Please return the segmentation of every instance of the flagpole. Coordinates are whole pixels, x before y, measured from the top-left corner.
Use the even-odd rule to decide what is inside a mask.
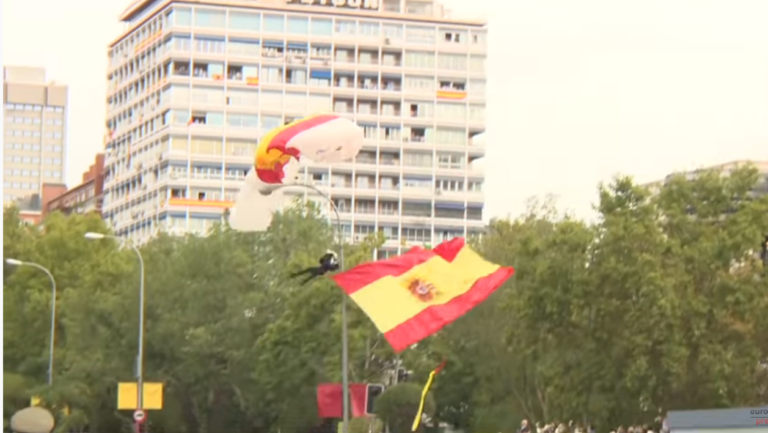
[[[342,328],[342,372],[343,416],[342,433],[349,433],[350,407],[349,391],[348,342],[347,295],[342,292],[341,312]],[[339,250],[339,262],[340,270],[344,272],[344,234],[339,211],[332,199],[326,193],[315,186],[310,184],[284,184],[276,187],[273,191],[289,187],[299,187],[308,189],[314,191],[328,202],[333,211],[336,220],[335,229]]]

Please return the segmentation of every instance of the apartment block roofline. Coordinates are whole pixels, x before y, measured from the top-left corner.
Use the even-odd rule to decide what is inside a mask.
[[[128,21],[135,16],[150,7],[156,10],[123,32],[121,36],[112,41],[107,47],[113,47],[124,39],[140,26],[173,3],[190,5],[235,7],[239,8],[280,12],[312,13],[319,15],[329,15],[362,18],[393,20],[406,22],[471,26],[481,28],[487,27],[488,23],[484,20],[472,20],[423,16],[403,13],[395,13],[379,11],[371,12],[360,10],[351,10],[339,8],[313,8],[283,4],[255,3],[249,1],[237,0],[167,0],[155,6],[155,0],[139,0],[127,8],[120,16],[121,21]]]
[[[768,172],[768,160],[761,160],[739,159],[708,166],[703,166],[698,168],[686,170],[676,170],[665,176],[661,179],[657,179],[653,181],[642,183],[641,186],[648,188],[657,188],[661,187],[672,179],[677,176],[694,176],[705,172],[712,171],[721,172],[730,169],[747,166],[752,166],[758,169],[760,173]]]

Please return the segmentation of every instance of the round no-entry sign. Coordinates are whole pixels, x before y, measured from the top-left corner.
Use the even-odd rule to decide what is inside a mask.
[[[136,410],[133,415],[133,419],[138,423],[142,423],[146,418],[146,413],[142,410]]]

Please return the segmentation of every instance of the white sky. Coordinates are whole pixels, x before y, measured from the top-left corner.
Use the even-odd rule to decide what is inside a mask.
[[[639,181],[655,180],[675,170],[689,169],[736,159],[768,159],[768,0],[446,0],[455,15],[484,13],[491,18],[489,81],[487,184],[487,216],[518,215],[528,197],[555,193],[562,208],[590,217],[597,184],[619,173],[634,175]],[[106,46],[123,28],[116,18],[130,1],[88,0],[3,0],[3,64],[47,67],[49,79],[70,85],[69,154],[67,164],[67,183],[75,186],[103,144],[106,90]]]

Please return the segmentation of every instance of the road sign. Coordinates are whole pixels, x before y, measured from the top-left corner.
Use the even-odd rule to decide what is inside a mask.
[[[142,423],[145,419],[146,415],[144,411],[142,410],[136,410],[133,415],[133,419],[138,423]]]

